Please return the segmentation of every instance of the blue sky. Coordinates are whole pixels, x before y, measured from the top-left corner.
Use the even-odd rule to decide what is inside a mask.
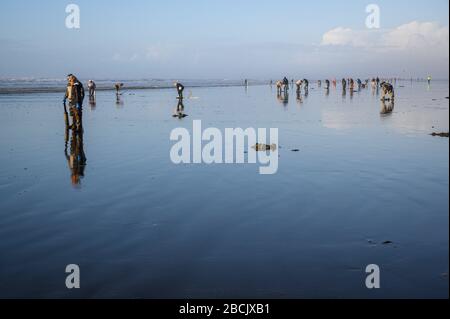
[[[111,77],[132,78],[263,78],[278,77],[283,74],[317,77],[352,75],[369,75],[378,72],[395,75],[426,76],[422,73],[433,73],[440,77],[448,77],[448,48],[448,13],[449,7],[448,0],[408,1],[317,0],[309,2],[296,0],[276,1],[257,0],[239,1],[230,0],[152,1],[83,0],[63,1],[46,1],[2,0],[0,15],[0,77],[26,76],[35,77],[58,77],[70,71],[84,77],[99,78]],[[372,2],[381,7],[381,30],[369,33],[365,27],[366,6]],[[65,27],[65,6],[71,3],[79,5],[81,12],[81,30],[70,30]],[[385,51],[387,37],[390,45],[404,37],[411,37],[415,47],[403,45]],[[324,34],[339,27],[328,36],[340,41],[323,42]],[[344,35],[351,38],[365,38],[356,44],[350,39],[339,43]],[[427,50],[434,52],[432,58],[426,55]],[[417,38],[426,43],[422,48]],[[401,34],[395,29],[406,25],[410,27],[400,28]],[[372,41],[375,36],[377,45],[371,45]],[[414,20],[420,24],[410,25]]]

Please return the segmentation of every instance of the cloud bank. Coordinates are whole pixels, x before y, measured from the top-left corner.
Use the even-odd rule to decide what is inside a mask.
[[[449,28],[433,22],[422,22],[415,21],[391,29],[377,30],[373,29],[357,30],[341,27],[335,28],[325,33],[322,38],[321,46],[326,49],[336,51],[337,58],[346,59],[341,55],[345,51],[350,52],[357,60],[364,61],[363,56],[366,55],[366,61],[372,63],[378,63],[384,72],[392,71],[392,75],[424,74],[423,75],[435,73],[442,77],[448,77],[449,55]],[[340,60],[344,63],[350,62]]]

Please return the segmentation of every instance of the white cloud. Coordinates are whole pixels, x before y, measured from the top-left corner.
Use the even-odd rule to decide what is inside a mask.
[[[383,42],[390,47],[404,49],[413,49],[422,48],[430,50],[442,49],[446,48],[448,52],[449,40],[449,27],[442,27],[436,23],[428,22],[422,23],[415,21],[401,26],[400,26],[388,32],[383,38]]]
[[[322,64],[330,68],[342,73],[352,70],[359,70],[356,72],[364,72],[363,70],[389,75],[410,76],[425,76],[432,73],[435,77],[448,78],[449,54],[449,28],[433,22],[420,22],[415,21],[390,29],[368,29],[356,30],[340,27],[330,30],[323,35],[319,55],[322,59]]]
[[[327,46],[348,46],[365,49],[394,50],[408,50],[412,49],[419,50],[430,50],[434,51],[438,50],[448,53],[449,41],[449,28],[441,26],[439,24],[431,22],[420,22],[414,21],[410,23],[405,24],[393,29],[383,30],[355,30],[348,28],[338,27],[327,32],[323,35],[321,44]]]
[[[322,45],[354,46],[355,47],[372,47],[378,43],[382,33],[377,30],[355,30],[348,28],[338,27],[327,32],[323,35],[322,40]]]

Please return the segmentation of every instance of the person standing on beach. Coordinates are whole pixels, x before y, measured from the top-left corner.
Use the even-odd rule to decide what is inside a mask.
[[[301,92],[302,84],[303,84],[302,80],[298,80],[297,82],[296,80],[296,84],[297,90],[296,89],[297,94],[300,94]]]
[[[430,76],[429,75],[427,79],[428,85],[431,85],[432,77]]]
[[[116,83],[115,85],[116,95],[119,96],[120,94],[120,89],[125,85],[122,83]]]
[[[94,81],[89,79],[87,87],[88,85],[89,96],[90,100],[95,100],[96,94],[96,85]]]
[[[178,95],[178,99],[182,100],[183,98],[183,92],[185,88],[181,83],[177,82],[175,82],[174,85],[176,87]]]
[[[307,93],[309,89],[309,81],[307,79],[303,79],[304,89],[305,87],[305,93]]]
[[[289,81],[286,76],[285,78],[284,76],[283,83],[285,92],[287,92],[289,89]]]
[[[355,92],[354,91],[355,84],[353,79],[351,77],[350,82],[350,86],[349,84],[350,88],[351,93]]]
[[[70,74],[68,77],[68,83],[64,99],[64,105],[69,101],[69,107],[70,113],[73,119],[71,128],[74,130],[80,130],[82,125],[82,110],[85,93],[84,88],[82,84],[74,75]]]

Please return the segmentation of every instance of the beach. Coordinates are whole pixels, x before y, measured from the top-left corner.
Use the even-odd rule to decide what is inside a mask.
[[[311,82],[308,96],[298,100],[293,88],[287,101],[277,99],[276,87],[261,84],[242,87],[242,81],[232,81],[222,85],[186,85],[183,119],[173,117],[177,104],[175,89],[145,88],[138,82],[130,89],[125,88],[118,102],[113,91],[99,90],[96,105],[84,104],[82,145],[87,161],[80,183],[73,186],[66,152],[70,152],[70,134],[66,142],[61,92],[45,88],[44,92],[13,90],[0,94],[0,199],[0,298],[448,298],[449,150],[448,138],[430,135],[449,131],[449,81],[418,82],[400,81],[396,83],[395,109],[382,115],[380,97],[369,88],[343,96],[340,85],[327,91]],[[170,132],[178,126],[192,131],[193,120],[201,120],[204,127],[227,128],[279,128],[278,173],[260,176],[257,165],[201,165],[175,164],[170,160]],[[64,283],[67,264],[78,264],[82,270],[82,290],[67,290]],[[382,289],[370,290],[365,287],[366,265],[377,264],[383,269]]]

